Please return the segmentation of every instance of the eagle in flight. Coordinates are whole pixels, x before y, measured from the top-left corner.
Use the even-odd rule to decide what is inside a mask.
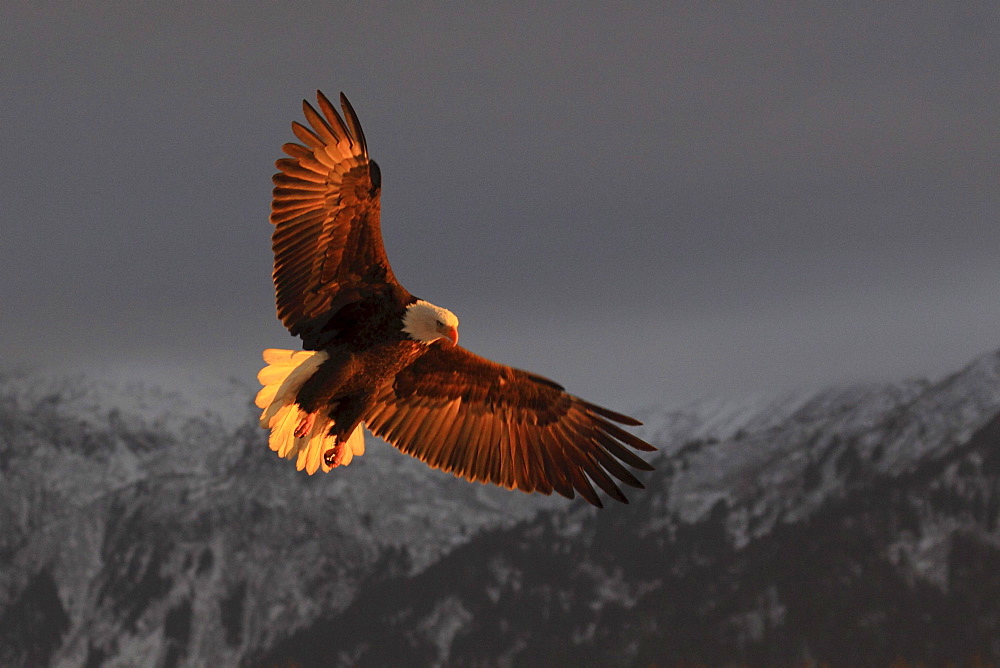
[[[458,345],[458,318],[448,310],[411,295],[396,279],[385,253],[380,228],[381,169],[368,155],[365,137],[352,105],[341,94],[342,117],[323,93],[317,91],[318,109],[303,101],[304,115],[310,127],[293,122],[293,132],[301,142],[282,146],[288,157],[277,161],[271,212],[277,316],[292,334],[302,339],[304,351],[265,349],[256,404],[263,410],[259,424],[270,431],[269,447],[310,474],[347,464],[364,452],[364,428],[406,453],[458,477],[528,492],[557,493],[572,499],[577,492],[592,505],[603,506],[594,484],[614,500],[628,503],[617,483],[641,489],[643,484],[625,467],[649,471],[653,467],[633,452],[656,449],[618,425],[639,426],[639,421],[568,394],[562,386],[546,378],[481,358]]]

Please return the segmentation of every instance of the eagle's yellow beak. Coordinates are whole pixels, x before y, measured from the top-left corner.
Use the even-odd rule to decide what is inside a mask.
[[[450,326],[441,326],[438,330],[444,338],[446,338],[453,346],[458,344],[459,336],[457,328]]]

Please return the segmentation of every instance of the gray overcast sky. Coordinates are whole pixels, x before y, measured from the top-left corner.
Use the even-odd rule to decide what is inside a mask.
[[[295,346],[274,316],[268,215],[272,169],[305,97],[345,90],[357,110],[383,174],[383,232],[396,274],[411,291],[459,314],[463,343],[475,352],[551,376],[579,395],[622,409],[845,382],[941,374],[1000,344],[1000,11],[998,3],[611,3],[398,5],[326,3],[76,3],[5,3],[0,48],[3,228],[0,238],[0,364],[134,367],[140,374],[187,368],[252,380],[262,348]]]

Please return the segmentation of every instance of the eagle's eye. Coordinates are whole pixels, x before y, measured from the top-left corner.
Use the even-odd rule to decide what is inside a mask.
[[[442,321],[438,320],[436,320],[436,326],[440,328],[440,327],[444,327],[444,323]]]

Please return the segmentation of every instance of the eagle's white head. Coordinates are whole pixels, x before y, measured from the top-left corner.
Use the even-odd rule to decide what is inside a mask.
[[[458,319],[451,311],[422,300],[419,300],[407,307],[403,319],[403,332],[407,333],[412,339],[427,344],[439,339],[444,339],[454,346],[458,341]]]

